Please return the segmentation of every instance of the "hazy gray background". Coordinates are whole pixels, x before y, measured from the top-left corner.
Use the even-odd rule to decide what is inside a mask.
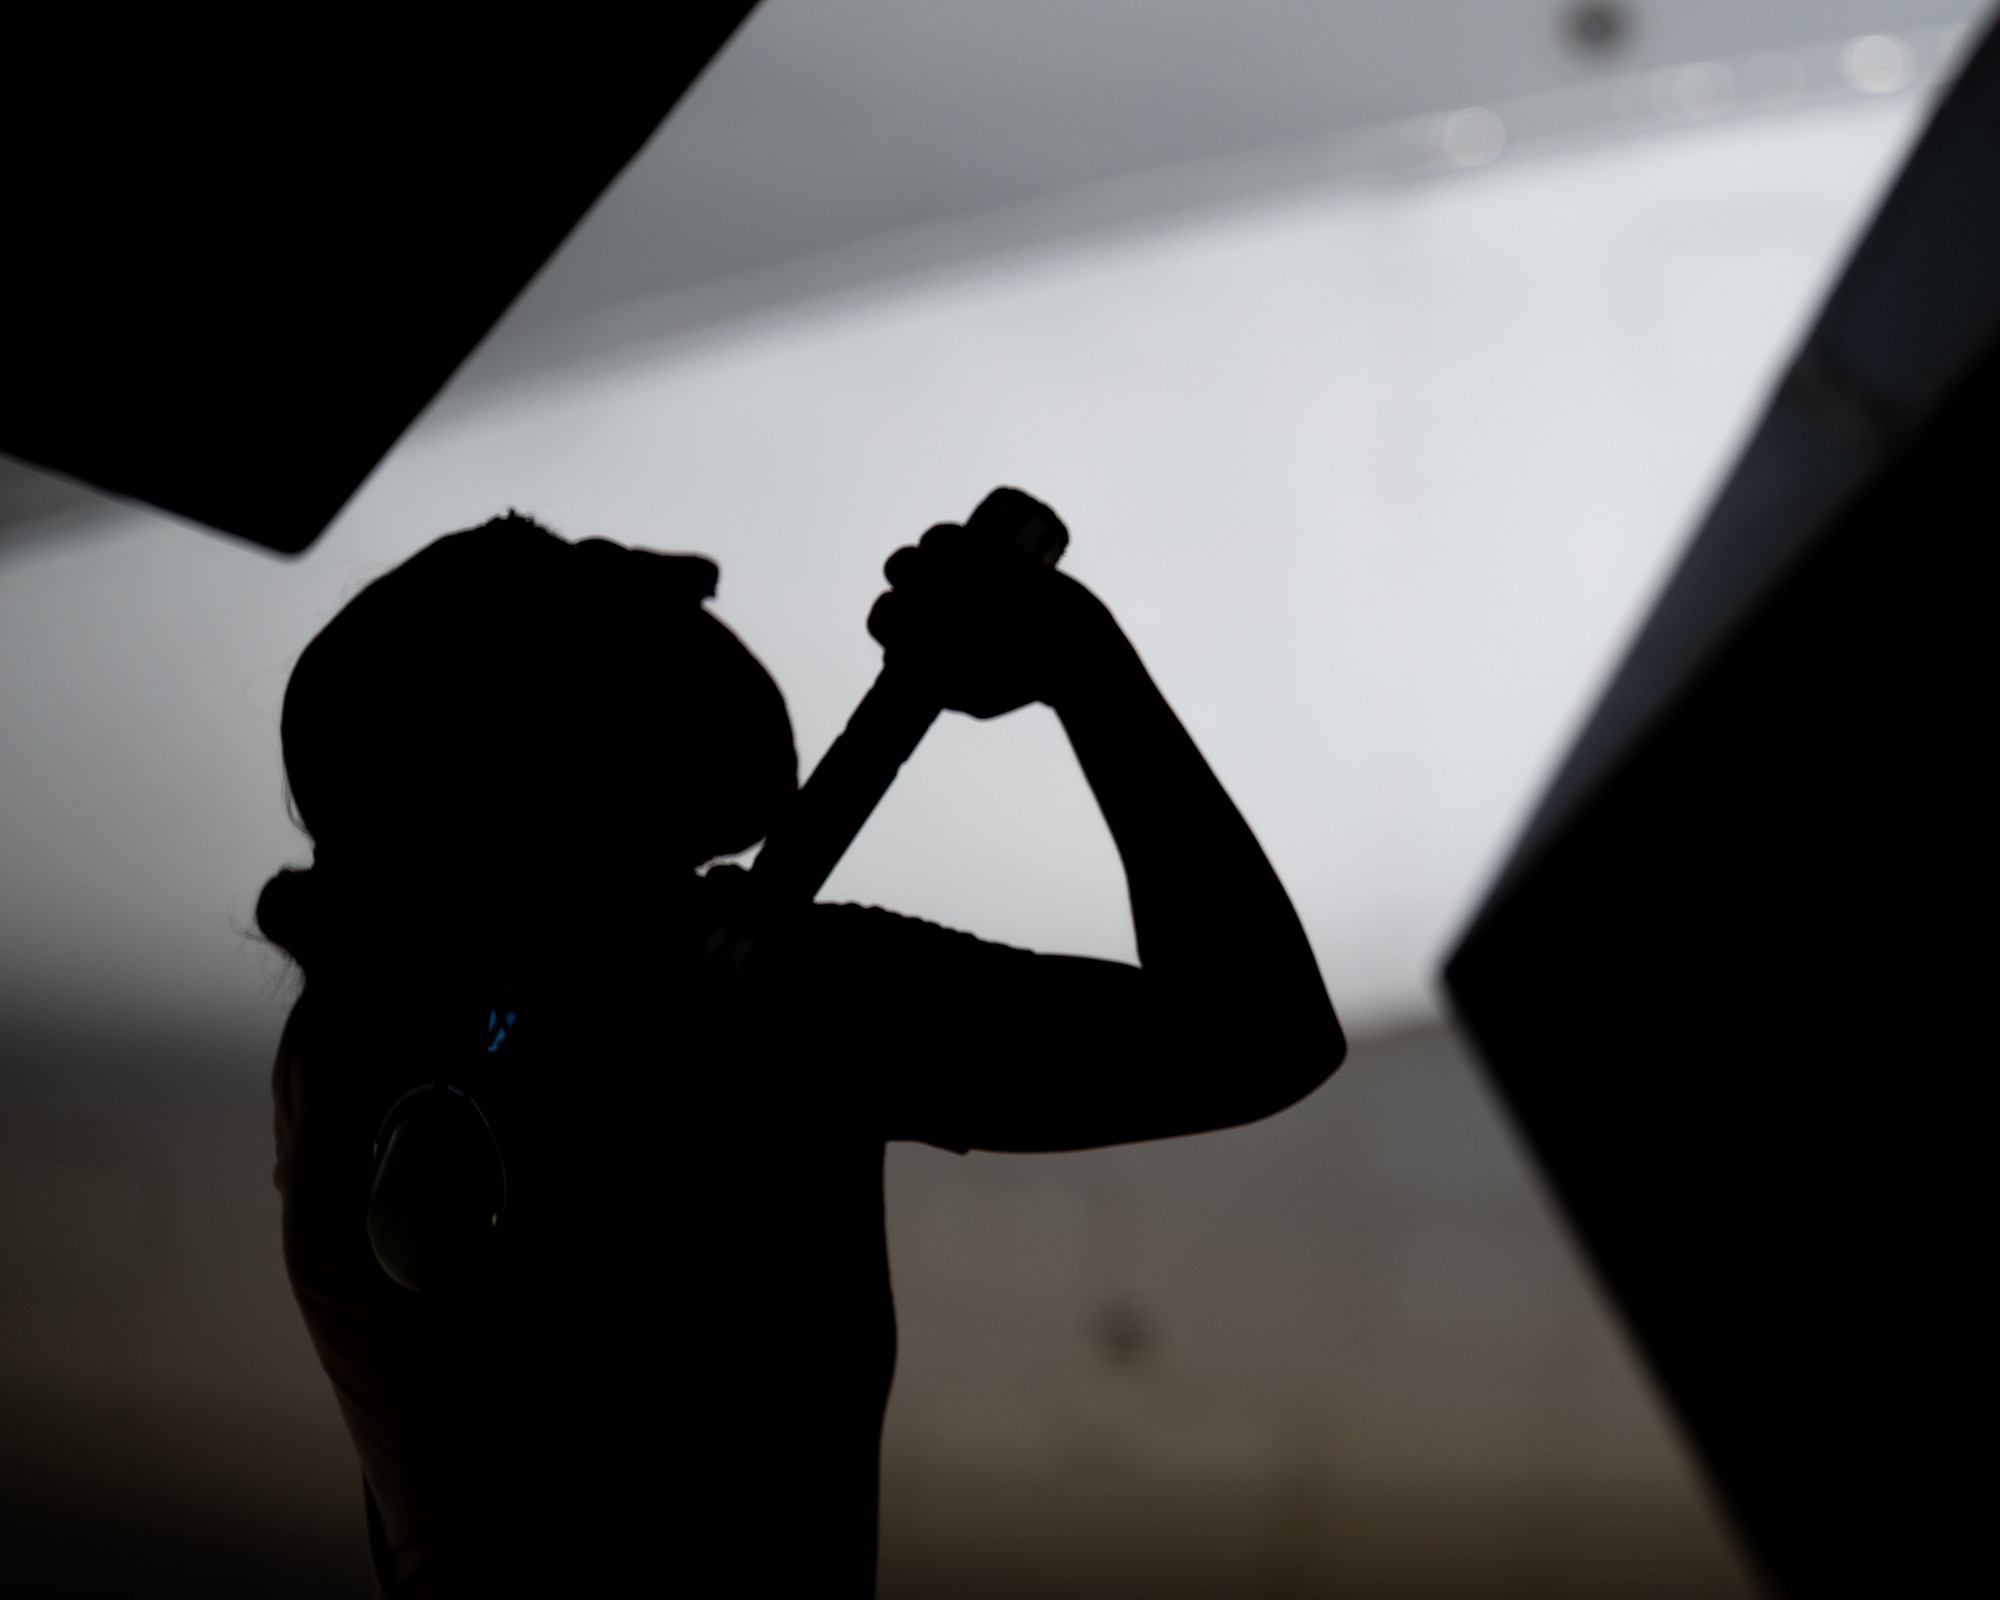
[[[1367,1047],[1313,1102],[1259,1129],[1146,1149],[1037,1160],[895,1154],[890,1213],[905,1348],[885,1458],[885,1593],[1743,1593],[1745,1577],[1667,1422],[1435,1004],[1431,972],[1666,569],[1920,120],[1975,7],[1853,3],[1637,6],[1609,48],[1584,48],[1565,9],[1539,5],[899,4],[826,0],[763,9],[309,557],[286,563],[17,467],[0,474],[0,1496],[16,1507],[0,1530],[45,1592],[116,1590],[134,1569],[202,1591],[353,1593],[359,1500],[336,1421],[282,1292],[261,1077],[287,996],[282,970],[243,933],[261,879],[305,848],[285,819],[275,715],[296,652],[355,588],[437,534],[515,505],[565,531],[717,556],[721,611],[786,687],[808,764],[831,739],[877,665],[861,624],[887,550],[1009,480],[1051,499],[1073,526],[1072,570],[1107,596],[1269,849],[1301,908],[1335,996]],[[1118,864],[1050,716],[1030,711],[994,724],[940,723],[829,888],[1019,943],[1115,955],[1131,950]]]

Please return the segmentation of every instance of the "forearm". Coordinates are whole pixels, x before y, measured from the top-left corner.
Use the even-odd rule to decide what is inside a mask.
[[[1344,1045],[1306,936],[1287,895],[1247,824],[1150,678],[1136,653],[1106,615],[1080,660],[1067,671],[1054,703],[1125,864],[1141,967],[1174,996],[1246,1046],[1260,1045],[1323,1061],[1321,1075],[1337,1063]]]

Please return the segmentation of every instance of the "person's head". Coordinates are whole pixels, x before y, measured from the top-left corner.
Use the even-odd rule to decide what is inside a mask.
[[[359,940],[395,941],[397,924],[421,923],[427,942],[465,945],[535,936],[550,918],[644,917],[646,904],[703,862],[755,844],[796,788],[796,761],[783,698],[763,667],[701,603],[713,593],[717,569],[703,557],[656,555],[594,540],[572,545],[525,518],[511,515],[437,541],[359,593],[305,648],[283,700],[282,745],[292,802],[316,849],[313,870],[279,873],[259,897],[259,927],[309,969]]]

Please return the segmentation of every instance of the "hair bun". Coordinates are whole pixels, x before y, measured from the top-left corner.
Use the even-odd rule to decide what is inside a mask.
[[[285,867],[267,881],[259,895],[255,912],[256,923],[263,936],[288,954],[303,967],[309,966],[316,950],[323,916],[319,887],[312,868]]]

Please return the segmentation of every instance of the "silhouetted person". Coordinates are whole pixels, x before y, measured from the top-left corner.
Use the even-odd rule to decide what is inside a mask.
[[[287,777],[315,862],[265,886],[258,921],[306,975],[274,1071],[287,1259],[299,1302],[361,1458],[374,1567],[389,1596],[700,1591],[872,1596],[879,1436],[896,1350],[881,1197],[885,1140],[1008,1151],[1071,1149],[1213,1129],[1267,1115],[1306,1094],[1336,1067],[1345,1047],[1300,925],[1264,856],[1104,606],[1048,567],[993,574],[952,525],[890,559],[891,588],[869,621],[895,668],[924,674],[945,706],[988,718],[1040,699],[1058,712],[1125,862],[1141,966],[1023,952],[871,908],[821,904],[747,944],[716,932],[756,927],[744,873],[696,868],[763,838],[794,796],[795,760],[782,697],[757,662],[705,608],[712,564],[556,537],[513,516],[439,541],[360,593],[306,649],[288,686],[282,724]],[[412,1294],[384,1276],[366,1231],[374,1142],[399,1095],[452,1073],[495,1015],[518,1019],[486,1100],[508,1162],[506,1212],[492,1269],[451,1293]]]

